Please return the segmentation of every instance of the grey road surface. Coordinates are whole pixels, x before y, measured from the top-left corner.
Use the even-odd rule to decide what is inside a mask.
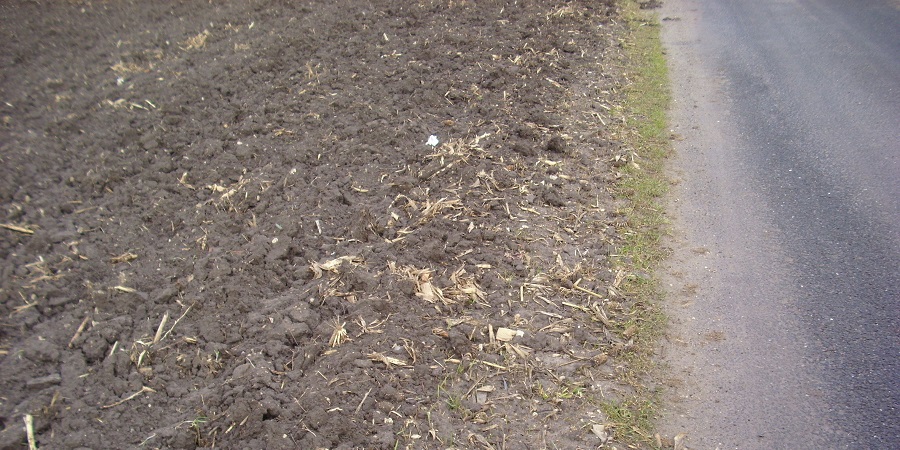
[[[672,116],[677,155],[670,174],[679,182],[669,198],[675,231],[670,243],[674,253],[664,274],[669,293],[667,308],[674,322],[663,351],[670,369],[660,430],[670,437],[686,432],[688,449],[900,449],[900,0],[667,0],[660,11],[676,101]]]

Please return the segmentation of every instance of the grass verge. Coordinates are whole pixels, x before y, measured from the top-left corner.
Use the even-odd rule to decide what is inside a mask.
[[[655,14],[640,10],[636,1],[626,0],[623,4],[623,16],[628,25],[628,33],[624,40],[631,84],[626,88],[626,99],[623,112],[626,119],[618,134],[626,147],[632,150],[631,161],[620,169],[621,177],[615,188],[616,195],[625,204],[620,210],[628,220],[619,231],[625,238],[625,243],[620,251],[622,268],[631,274],[624,286],[625,292],[633,299],[631,324],[638,329],[634,336],[635,351],[629,354],[626,377],[635,389],[635,395],[620,402],[604,403],[601,408],[616,425],[619,439],[635,447],[658,447],[658,440],[654,438],[653,422],[657,412],[658,391],[646,383],[654,367],[654,354],[657,340],[667,324],[659,306],[663,294],[660,286],[651,274],[666,255],[660,241],[668,228],[660,198],[667,192],[669,181],[664,174],[664,163],[671,150],[667,118],[670,101],[668,73],[660,38],[660,24]]]

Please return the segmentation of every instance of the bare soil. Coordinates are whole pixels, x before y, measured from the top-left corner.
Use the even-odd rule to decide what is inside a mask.
[[[26,416],[32,418],[35,444],[44,448],[592,448],[617,445],[617,428],[600,409],[631,394],[617,375],[632,344],[631,302],[616,289],[626,274],[611,268],[623,223],[608,190],[627,154],[616,141],[618,89],[626,82],[619,58],[621,26],[614,1],[227,1],[7,1],[0,5],[0,283],[0,449],[27,448]]]

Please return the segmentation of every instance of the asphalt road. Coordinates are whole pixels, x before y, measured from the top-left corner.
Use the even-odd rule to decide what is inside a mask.
[[[900,2],[893,0],[667,0],[660,12],[673,83],[675,106],[672,116],[676,155],[671,174],[679,182],[670,198],[675,235],[670,243],[674,253],[666,272],[673,328],[663,351],[671,368],[660,431],[669,436],[686,432],[688,448],[701,449],[877,449],[900,448]]]

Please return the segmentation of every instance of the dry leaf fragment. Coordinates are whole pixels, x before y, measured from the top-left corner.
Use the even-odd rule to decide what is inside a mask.
[[[591,429],[594,435],[598,437],[601,441],[601,445],[609,441],[609,436],[605,429],[606,427],[600,424],[594,424]]]
[[[453,318],[449,318],[445,319],[446,324],[448,329],[452,328],[459,325],[466,323],[471,323],[475,325],[481,325],[474,321],[472,317],[468,316],[463,316],[461,317]]]
[[[520,330],[515,330],[501,327],[497,329],[496,334],[496,339],[500,341],[507,342],[511,341],[515,337],[520,337],[524,336],[524,331]]]
[[[685,433],[680,433],[674,437],[674,450],[684,450],[685,448],[684,444],[684,440],[687,436],[687,434]]]
[[[189,173],[189,172],[185,171],[182,176],[177,180],[179,184],[192,190],[196,190],[196,187],[195,187],[187,182],[187,177]]]
[[[314,275],[313,279],[318,279],[322,277],[324,271],[336,272],[345,261],[354,264],[361,264],[363,260],[357,256],[343,256],[324,262],[325,263],[310,262],[310,269]]]
[[[449,337],[449,333],[445,330],[441,328],[437,327],[436,327],[432,329],[432,334],[433,334],[440,337],[447,338]]]
[[[430,303],[434,303],[439,300],[443,303],[448,303],[441,289],[435,286],[429,281],[424,281],[419,284],[417,288],[416,296]]]

